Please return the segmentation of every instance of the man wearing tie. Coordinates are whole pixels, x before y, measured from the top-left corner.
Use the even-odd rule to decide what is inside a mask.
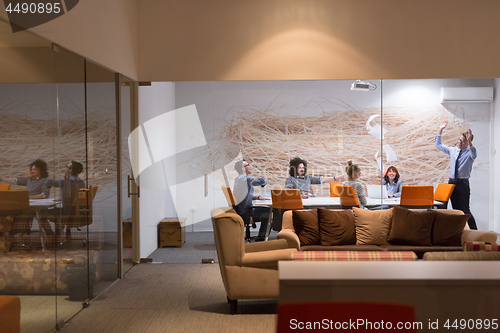
[[[435,139],[435,145],[437,148],[450,156],[450,175],[449,184],[455,184],[455,187],[450,199],[452,203],[453,209],[457,209],[461,210],[466,214],[470,214],[470,217],[468,221],[469,228],[472,229],[477,230],[477,226],[474,218],[470,210],[470,189],[469,182],[470,174],[472,169],[473,163],[477,156],[476,148],[472,145],[473,135],[470,129],[463,133],[462,134],[458,142],[457,147],[449,147],[441,143],[442,133],[449,121],[444,121],[440,127]]]

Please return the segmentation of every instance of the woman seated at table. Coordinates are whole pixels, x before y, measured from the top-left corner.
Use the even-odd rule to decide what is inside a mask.
[[[367,202],[367,200],[364,191],[363,185],[357,181],[360,177],[361,171],[360,167],[352,162],[352,160],[348,160],[345,170],[349,181],[344,181],[341,185],[347,185],[352,186],[357,197],[359,204],[360,208],[364,208]]]
[[[29,192],[29,199],[45,199],[49,197],[50,193],[50,188],[46,186],[48,175],[48,167],[46,162],[40,159],[37,159],[29,165],[30,177],[10,178],[0,178],[0,182],[15,185],[26,186],[26,188]],[[32,218],[22,218],[22,222],[16,218],[10,234],[25,233],[29,234],[32,226]],[[52,229],[46,218],[42,217],[38,222],[42,227],[47,235],[52,235],[53,233]]]
[[[382,181],[382,185],[386,185],[388,197],[401,197],[401,193],[403,184],[403,182],[400,178],[400,175],[396,167],[392,166],[390,166],[387,170],[384,176]]]
[[[29,199],[45,199],[49,197],[50,193],[50,188],[45,186],[48,176],[48,170],[47,163],[41,159],[37,159],[29,165],[29,169],[30,177],[12,178],[0,178],[0,182],[9,184],[14,185],[26,186],[26,188],[29,192]]]

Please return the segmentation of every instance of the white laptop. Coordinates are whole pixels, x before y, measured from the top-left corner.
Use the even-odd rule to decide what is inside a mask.
[[[387,190],[386,186],[376,185],[366,185],[367,187],[368,196],[369,198],[373,198],[380,199],[380,198],[387,199],[388,197]],[[382,188],[382,192],[381,190]]]

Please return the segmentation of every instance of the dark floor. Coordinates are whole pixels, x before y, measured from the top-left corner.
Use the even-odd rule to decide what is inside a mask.
[[[162,263],[201,263],[203,259],[213,259],[216,263],[218,260],[214,240],[214,236],[213,232],[186,232],[186,241],[181,248],[175,247],[166,247],[157,249],[147,258],[151,258],[153,262]],[[268,240],[276,239],[277,232],[272,230]],[[256,230],[251,232],[251,236],[257,236],[258,231]]]

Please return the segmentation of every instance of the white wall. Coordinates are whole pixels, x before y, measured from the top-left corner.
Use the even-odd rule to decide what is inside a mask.
[[[173,199],[168,189],[153,189],[141,187],[140,192],[140,258],[147,258],[157,247],[157,226],[160,220],[166,217],[176,217],[176,212],[174,208]],[[175,109],[175,87],[174,83],[166,82],[161,83],[154,83],[150,86],[143,86],[139,87],[139,125],[143,124],[144,122],[167,112]],[[176,131],[175,124],[165,127],[165,131]],[[172,145],[175,150],[175,142],[165,142],[165,145]],[[168,172],[175,172],[175,170],[168,170]]]

